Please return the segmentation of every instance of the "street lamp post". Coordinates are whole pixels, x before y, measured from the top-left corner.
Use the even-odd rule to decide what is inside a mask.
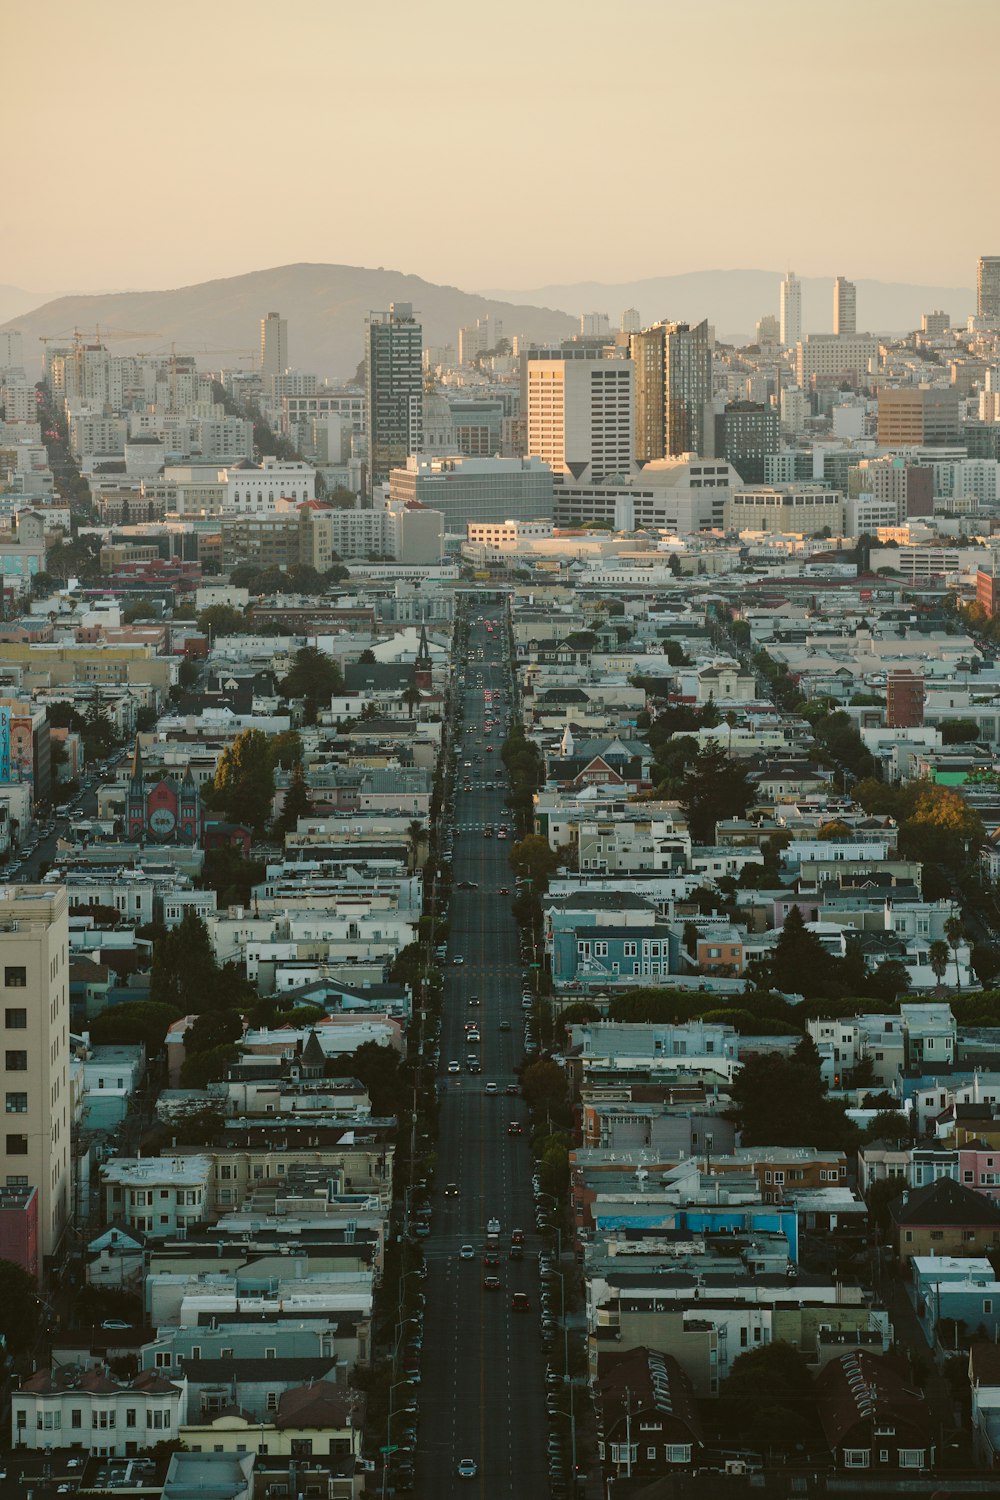
[[[393,1417],[400,1414],[393,1411],[393,1392],[401,1386],[409,1383],[405,1380],[391,1384],[389,1388],[389,1404],[386,1425],[386,1444],[383,1452],[382,1483],[382,1500],[386,1500],[386,1493],[389,1459],[392,1451],[391,1438],[391,1424]]]

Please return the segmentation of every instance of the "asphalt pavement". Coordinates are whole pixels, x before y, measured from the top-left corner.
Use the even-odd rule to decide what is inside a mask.
[[[440,1080],[443,1084],[431,1236],[422,1243],[428,1265],[415,1493],[424,1496],[480,1495],[485,1500],[521,1500],[548,1494],[543,1357],[539,1321],[538,1237],[535,1231],[528,1135],[508,1135],[509,1121],[528,1122],[523,1100],[505,1094],[523,1054],[519,931],[509,909],[515,879],[507,861],[515,832],[504,798],[508,781],[493,776],[512,713],[509,702],[493,709],[485,703],[485,689],[503,685],[506,631],[472,623],[464,691],[464,722],[456,733],[457,777],[453,802],[454,852],[441,1040]],[[499,1220],[500,1266],[483,1266],[488,1220]],[[523,1228],[526,1242],[523,1261],[508,1260],[513,1228]],[[478,1467],[474,1479],[459,1477],[457,1464],[470,1457]],[[464,1026],[478,1021],[482,1041],[467,1045]],[[514,1312],[512,1293],[526,1292],[531,1311]],[[468,1073],[465,1059],[475,1052],[481,1060],[482,1073]],[[500,1276],[500,1290],[484,1287],[486,1271]],[[488,737],[483,727],[486,716],[503,721]],[[501,607],[487,604],[482,614],[503,620]],[[475,1246],[474,1259],[460,1259],[462,1244]],[[507,839],[496,837],[503,822],[512,823]],[[452,1059],[462,1066],[459,1075],[446,1072]],[[459,1186],[457,1197],[444,1193],[451,1182]],[[475,882],[475,890],[457,890],[461,882]],[[501,1019],[510,1022],[510,1031],[498,1030]],[[488,1082],[497,1084],[496,1095],[486,1093]],[[486,661],[472,659],[483,648]]]

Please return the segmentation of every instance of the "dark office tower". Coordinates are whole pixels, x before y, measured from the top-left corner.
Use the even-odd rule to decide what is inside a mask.
[[[683,323],[667,324],[665,330],[665,455],[672,456],[690,452],[702,456],[706,454],[704,425],[712,394],[711,348],[708,322],[704,321],[693,327]]]
[[[365,369],[369,457],[369,485],[372,490],[387,481],[392,468],[405,466],[408,455],[420,451],[423,437],[422,404],[422,326],[414,319],[412,306],[407,303],[393,303],[387,312],[370,312],[366,320]]]
[[[765,482],[765,460],[767,455],[777,453],[779,448],[779,418],[776,410],[757,403],[748,401],[728,404],[723,413],[715,416],[715,457],[724,459],[734,467],[745,484],[761,484]]]
[[[977,304],[978,316],[992,326],[1000,326],[1000,256],[984,256],[979,259],[977,273]]]
[[[705,415],[712,398],[711,342],[707,320],[693,327],[683,323],[659,323],[630,335],[629,350],[635,369],[635,457],[640,463],[688,452],[706,457]]]
[[[638,462],[644,463],[663,458],[665,454],[665,325],[659,324],[630,334],[629,349],[634,368],[634,456]]]

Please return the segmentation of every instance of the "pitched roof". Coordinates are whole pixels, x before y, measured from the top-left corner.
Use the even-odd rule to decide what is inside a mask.
[[[280,1396],[275,1421],[276,1427],[339,1429],[348,1426],[351,1416],[350,1393],[346,1387],[338,1387],[326,1379],[288,1389]]]
[[[690,1381],[680,1364],[671,1354],[641,1346],[628,1351],[620,1357],[602,1356],[596,1394],[598,1404],[602,1409],[605,1436],[626,1417],[626,1397],[630,1405],[634,1401],[645,1411],[655,1410],[683,1424],[694,1439],[699,1443],[703,1440],[701,1424]]]
[[[817,1408],[827,1441],[832,1450],[837,1450],[860,1423],[867,1433],[882,1417],[891,1419],[893,1426],[904,1424],[911,1432],[928,1430],[930,1425],[928,1409],[922,1395],[907,1384],[897,1366],[890,1360],[863,1349],[853,1349],[830,1361],[816,1379]]]
[[[940,1178],[924,1187],[905,1192],[889,1205],[889,1212],[896,1225],[978,1226],[1000,1228],[1000,1208],[988,1198],[949,1178]]]

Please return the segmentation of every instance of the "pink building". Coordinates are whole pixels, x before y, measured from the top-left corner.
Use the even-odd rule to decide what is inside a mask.
[[[971,1188],[994,1201],[1000,1202],[1000,1147],[991,1147],[979,1139],[958,1148],[959,1180],[963,1185]]]
[[[34,1186],[12,1187],[0,1188],[0,1259],[12,1261],[37,1278],[39,1271],[38,1235],[38,1208],[37,1191]]]

